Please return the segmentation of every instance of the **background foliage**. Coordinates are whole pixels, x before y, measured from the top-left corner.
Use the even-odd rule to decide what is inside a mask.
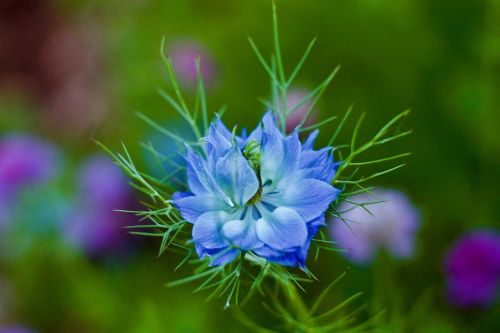
[[[337,113],[340,117],[353,102],[355,115],[367,112],[361,135],[366,140],[391,117],[408,108],[413,110],[404,127],[415,130],[412,135],[376,152],[377,156],[406,151],[413,152],[406,167],[380,179],[378,185],[402,189],[408,193],[422,213],[423,223],[418,236],[418,251],[415,259],[399,263],[381,255],[371,267],[356,267],[336,254],[324,253],[313,268],[321,282],[307,287],[306,302],[314,303],[307,295],[318,295],[328,283],[347,269],[348,273],[328,298],[333,304],[360,291],[365,292],[360,302],[368,304],[365,316],[389,308],[378,324],[381,332],[461,332],[496,332],[499,328],[499,307],[465,312],[449,307],[445,297],[442,262],[446,250],[465,230],[498,227],[500,219],[498,187],[500,183],[500,139],[499,135],[500,45],[498,22],[500,3],[496,0],[458,1],[405,0],[303,1],[279,1],[281,40],[286,67],[290,69],[299,58],[312,37],[319,37],[316,45],[298,80],[302,86],[312,88],[338,63],[342,68],[319,104],[321,120]],[[239,1],[220,0],[208,1],[81,1],[73,0],[48,3],[61,22],[78,22],[98,44],[98,79],[105,102],[106,114],[99,122],[77,135],[69,135],[45,120],[46,113],[38,100],[29,94],[4,85],[0,91],[0,128],[1,132],[24,131],[36,133],[58,143],[66,153],[65,173],[71,174],[86,155],[97,150],[93,138],[118,149],[121,141],[126,142],[134,155],[143,156],[138,142],[151,135],[151,129],[133,114],[136,110],[161,123],[176,122],[176,116],[157,92],[157,87],[169,87],[158,50],[162,37],[172,40],[187,38],[199,41],[215,60],[218,75],[206,98],[213,111],[226,104],[225,120],[231,128],[236,122],[253,129],[264,110],[257,97],[268,97],[269,83],[245,38],[250,34],[264,52],[269,53],[272,46],[270,1],[261,0]],[[39,242],[17,259],[0,262],[0,274],[10,282],[10,311],[0,321],[24,323],[43,332],[212,332],[242,331],[242,324],[216,302],[206,303],[204,293],[193,294],[191,286],[163,289],[163,283],[177,278],[172,269],[179,263],[169,255],[155,257],[158,243],[150,240],[126,259],[91,261],[53,240]],[[252,320],[273,324],[266,313],[257,302],[248,311]],[[63,193],[75,186],[68,180],[58,185]],[[350,131],[344,131],[342,141],[349,140]],[[330,135],[320,136],[323,144]]]

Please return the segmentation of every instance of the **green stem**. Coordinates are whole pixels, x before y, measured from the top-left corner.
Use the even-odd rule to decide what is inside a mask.
[[[310,314],[310,310],[309,310],[296,286],[290,283],[280,283],[286,296],[290,300],[290,304],[295,312],[297,316],[297,320],[304,325],[304,333],[314,333],[319,331],[315,327],[314,321]]]

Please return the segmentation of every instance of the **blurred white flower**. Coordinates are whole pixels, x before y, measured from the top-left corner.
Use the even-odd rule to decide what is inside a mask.
[[[413,257],[415,249],[415,235],[420,223],[420,214],[404,193],[394,190],[376,189],[372,192],[376,197],[368,193],[353,196],[348,200],[360,204],[364,204],[365,209],[352,203],[344,202],[337,209],[344,220],[336,218],[331,220],[331,235],[333,240],[339,243],[339,247],[347,250],[344,255],[350,260],[357,263],[370,263],[379,249],[384,249],[395,258],[403,259]]]

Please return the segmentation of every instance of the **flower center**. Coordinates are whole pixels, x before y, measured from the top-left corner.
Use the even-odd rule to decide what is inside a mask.
[[[262,183],[260,175],[260,144],[257,140],[251,139],[245,146],[243,150],[243,155],[250,165],[254,171],[256,175],[259,182],[259,187],[257,191],[253,197],[249,200],[248,204],[252,205],[260,200],[262,193]]]
[[[247,143],[243,149],[243,155],[250,165],[253,168],[257,175],[259,175],[260,171],[260,144],[261,143],[256,140],[252,139]]]
[[[259,181],[259,187],[257,191],[253,197],[248,201],[248,205],[252,205],[259,201],[261,197],[262,193],[262,187]]]

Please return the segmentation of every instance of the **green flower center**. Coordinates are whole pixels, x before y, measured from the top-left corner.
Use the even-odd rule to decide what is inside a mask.
[[[260,176],[260,144],[257,140],[251,139],[245,146],[243,150],[243,155],[256,174],[259,182],[259,188],[253,197],[249,200],[248,204],[253,204],[261,199],[262,191],[262,182]]]

